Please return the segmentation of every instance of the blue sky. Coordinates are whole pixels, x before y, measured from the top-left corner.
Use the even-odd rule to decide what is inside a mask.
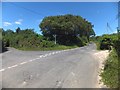
[[[61,15],[68,14],[79,15],[91,22],[94,26],[95,33],[98,35],[101,35],[105,33],[111,33],[116,32],[116,29],[118,25],[118,21],[116,18],[118,14],[118,9],[117,2],[81,2],[45,2],[20,2],[12,3],[6,2],[8,3],[3,2],[5,3],[2,3],[2,21],[3,25],[1,26],[0,27],[3,27],[5,30],[10,29],[14,30],[14,32],[16,28],[19,27],[22,29],[30,28],[34,28],[35,32],[40,33],[41,33],[40,31],[39,24],[45,16]],[[107,32],[107,23],[108,21],[109,25],[112,29],[110,32],[109,28]]]

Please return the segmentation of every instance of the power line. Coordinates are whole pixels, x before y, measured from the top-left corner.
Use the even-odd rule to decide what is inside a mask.
[[[16,4],[7,0],[4,1],[10,2],[8,3],[19,8],[21,8],[30,12],[41,16],[46,16],[42,14],[31,9],[29,9],[27,8]]]
[[[113,31],[108,22],[107,23],[107,30],[108,32],[110,30],[112,33]]]

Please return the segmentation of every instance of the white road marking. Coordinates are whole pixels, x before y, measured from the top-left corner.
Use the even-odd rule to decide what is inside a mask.
[[[75,73],[71,72],[72,75],[75,76]]]
[[[32,62],[34,60],[29,60],[29,62]]]
[[[38,57],[42,58],[44,56],[42,55]]]
[[[52,54],[55,54],[55,52],[52,52]]]
[[[59,54],[61,51],[58,51]]]
[[[13,67],[7,67],[9,69]]]
[[[31,60],[27,61],[30,62],[37,60],[35,59],[33,59]]]
[[[41,58],[37,58],[34,60],[39,59]]]
[[[69,50],[64,50],[53,52],[43,55],[39,56],[39,58],[37,58],[24,62],[19,63],[21,64],[12,65],[14,66],[7,67],[7,69],[14,68],[20,65],[26,64],[26,63],[34,61],[38,59],[52,55],[66,51],[74,50],[76,49],[67,49]],[[0,72],[7,70],[5,69],[1,69]],[[72,75],[76,75],[73,73],[72,71]],[[59,84],[61,83],[60,81]]]
[[[10,67],[14,68],[12,67],[17,67],[19,65],[17,65],[17,64]]]
[[[22,65],[28,62],[21,62],[23,63],[19,63]]]
[[[49,55],[47,54],[45,54],[45,57]]]
[[[5,71],[5,69],[1,69],[0,72]]]
[[[19,66],[17,64],[10,67],[7,67],[8,69],[13,68]]]
[[[51,53],[48,54],[51,55]]]

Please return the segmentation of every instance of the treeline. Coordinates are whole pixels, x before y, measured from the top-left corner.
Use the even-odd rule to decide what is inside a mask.
[[[4,30],[2,27],[0,31],[2,32],[2,40],[1,40],[4,47],[12,47],[24,49],[26,48],[40,49],[38,50],[45,48],[52,48],[60,45],[69,46],[82,46],[86,45],[89,41],[90,36],[95,36],[95,33],[93,29],[93,25],[88,21],[80,16],[78,16],[67,14],[68,15],[53,16],[45,17],[41,23],[40,22],[39,26],[41,30],[43,35],[40,35],[34,32],[34,29],[27,29],[21,30],[19,27],[15,30]],[[55,37],[56,39],[57,44],[55,44]]]
[[[12,30],[8,30],[6,31],[2,29],[2,38],[3,46],[6,47],[11,47],[24,49],[27,48],[31,49],[29,48],[33,49],[35,48],[37,49],[42,48],[53,47],[54,45],[55,44],[51,41],[44,40],[46,39],[43,37],[43,36],[36,33],[35,33],[33,29],[28,29],[22,30],[18,27],[15,32]]]

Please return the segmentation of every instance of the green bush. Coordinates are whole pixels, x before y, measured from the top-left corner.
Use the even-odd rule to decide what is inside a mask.
[[[100,49],[103,50],[109,50],[111,45],[112,45],[112,42],[110,38],[104,38],[100,43]]]

